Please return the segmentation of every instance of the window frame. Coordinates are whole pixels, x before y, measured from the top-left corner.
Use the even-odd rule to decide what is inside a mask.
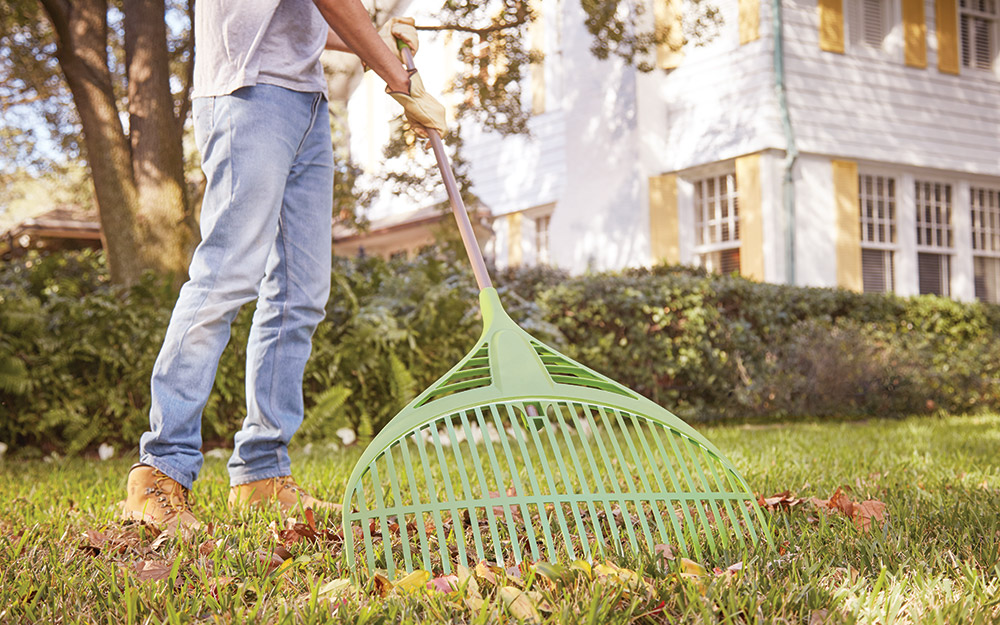
[[[902,199],[901,188],[902,176],[891,173],[877,171],[861,168],[858,172],[858,207],[860,227],[860,249],[882,252],[883,261],[883,268],[886,272],[884,278],[887,288],[883,292],[895,292],[898,279],[896,275],[900,250],[899,213]],[[888,199],[892,205],[891,209],[883,220],[873,216],[872,223],[877,226],[881,221],[889,234],[890,241],[875,241],[866,239],[866,219],[863,201],[878,198],[865,195],[864,178],[879,179],[892,182],[892,195],[884,194],[884,199]],[[862,275],[864,275],[864,262],[862,253]]]
[[[962,6],[964,0],[955,0],[957,13],[958,64],[960,74],[987,76],[1000,76],[1000,0],[991,0],[995,6],[993,15],[974,9],[966,8]],[[989,34],[992,48],[989,52],[990,68],[982,68],[975,65],[966,66],[963,55],[963,44],[965,40],[963,36],[963,22],[966,15],[983,18],[990,21]],[[970,40],[970,54],[975,37]]]
[[[694,233],[692,251],[692,258],[697,266],[713,271],[721,273],[721,262],[719,267],[710,267],[711,263],[706,262],[710,256],[719,256],[720,262],[723,252],[734,250],[739,254],[742,247],[739,207],[739,191],[734,161],[708,169],[701,170],[687,178],[692,186],[692,211]],[[711,197],[715,208],[713,219],[704,220],[706,202],[699,203],[699,186],[710,180],[714,180],[716,192],[713,196],[705,196],[704,201]],[[727,180],[727,190],[725,196],[728,207],[728,217],[721,216],[720,187],[719,182],[722,178]],[[722,228],[724,223],[728,226],[729,238],[712,242],[709,236],[706,242],[705,235],[709,233],[711,228],[718,228],[719,238],[722,239]]]

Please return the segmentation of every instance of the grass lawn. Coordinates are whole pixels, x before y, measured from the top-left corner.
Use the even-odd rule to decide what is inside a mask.
[[[788,490],[795,494],[766,512],[774,535],[773,549],[762,547],[748,553],[740,571],[724,572],[733,562],[694,563],[643,556],[618,559],[615,566],[573,566],[557,572],[545,567],[524,566],[520,575],[494,575],[484,567],[461,580],[462,591],[427,591],[419,575],[395,587],[378,579],[362,579],[351,585],[337,537],[339,519],[318,519],[318,533],[300,524],[298,531],[272,513],[240,517],[225,510],[226,480],[224,460],[208,459],[194,491],[196,513],[212,530],[187,542],[173,539],[154,544],[152,531],[116,522],[116,502],[124,497],[124,478],[131,459],[30,462],[0,459],[0,623],[319,622],[434,622],[479,623],[538,618],[545,622],[672,623],[985,623],[1000,622],[1000,415],[959,418],[915,418],[901,421],[700,428],[740,469],[756,492],[765,497]],[[360,448],[295,456],[298,480],[318,495],[338,500]],[[863,530],[843,512],[821,509],[808,498],[828,499],[839,486],[855,501],[884,501],[889,521]]]

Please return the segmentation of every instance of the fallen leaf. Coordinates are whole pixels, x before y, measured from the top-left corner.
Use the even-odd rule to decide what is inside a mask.
[[[431,573],[424,570],[415,570],[401,579],[395,582],[394,587],[399,590],[405,593],[409,593],[418,590],[426,589],[426,585],[431,578]]]
[[[853,519],[857,527],[863,531],[867,531],[871,526],[873,521],[880,523],[887,517],[886,506],[883,502],[876,500],[868,500],[854,504],[854,510]]]
[[[431,580],[426,583],[426,588],[429,590],[435,590],[439,592],[450,593],[458,590],[460,586],[460,582],[457,575],[447,575],[431,579]]]
[[[393,588],[392,582],[385,576],[379,573],[375,573],[373,576],[373,584],[375,593],[382,597],[386,597]]]
[[[475,567],[475,572],[478,577],[495,585],[497,584],[497,575],[503,574],[503,569],[495,564],[482,559]]]
[[[470,597],[481,598],[480,589],[477,581],[468,568],[462,565],[456,565],[456,575],[459,580],[460,587],[464,589],[466,594]]]
[[[573,570],[583,572],[588,578],[592,578],[593,574],[591,565],[585,561],[581,560],[576,560],[570,564],[570,570]]]
[[[674,551],[671,545],[665,544],[657,544],[654,548],[654,553],[658,555],[662,558],[666,560],[671,560],[675,559]]]
[[[827,622],[828,610],[826,609],[821,609],[817,610],[813,610],[810,615],[809,625],[823,625]]]
[[[201,556],[208,556],[215,550],[216,546],[216,542],[210,539],[203,542],[199,547],[198,551]]]
[[[684,578],[694,578],[704,576],[707,572],[705,568],[700,564],[687,558],[680,558],[681,570],[681,576]]]
[[[272,551],[264,549],[260,549],[255,552],[259,561],[267,565],[267,573],[270,573],[279,567],[284,563],[284,559]]]
[[[331,581],[321,586],[317,593],[321,596],[325,596],[328,595],[332,597],[338,596],[351,588],[351,581],[347,578],[339,578]]]
[[[553,587],[564,582],[566,571],[565,566],[544,561],[539,561],[533,565],[535,573],[548,581]]]
[[[168,579],[171,572],[172,562],[157,560],[144,560],[135,563],[135,569],[136,575],[139,581],[162,581]]]
[[[541,616],[532,601],[530,596],[520,589],[510,586],[501,586],[498,592],[500,598],[506,607],[514,617],[524,621],[533,622],[537,622],[541,620]]]

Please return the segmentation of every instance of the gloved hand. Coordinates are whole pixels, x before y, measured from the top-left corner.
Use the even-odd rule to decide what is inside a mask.
[[[402,51],[398,47],[396,40],[402,40],[410,49],[412,54],[416,54],[419,46],[417,30],[413,18],[407,17],[392,17],[381,28],[378,33],[389,48],[403,61]]]
[[[443,138],[447,131],[447,124],[444,106],[425,91],[420,77],[415,69],[409,71],[410,81],[410,93],[394,92],[387,87],[386,92],[403,106],[406,117],[417,134],[427,138],[426,128],[436,129]]]

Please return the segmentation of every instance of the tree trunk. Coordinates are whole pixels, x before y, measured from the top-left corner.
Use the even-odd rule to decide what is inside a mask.
[[[170,69],[168,64],[164,0],[123,0],[124,22],[132,167],[140,209],[136,223],[136,231],[144,266],[174,277],[175,282],[183,281],[196,237],[195,223],[187,196],[183,167],[182,120],[175,119],[173,96],[170,89]]]
[[[113,282],[128,285],[136,283],[144,267],[135,236],[135,217],[138,213],[139,199],[133,178],[130,150],[118,113],[107,56],[108,41],[107,0],[42,0],[42,4],[50,18],[57,36],[57,57],[72,94],[82,124],[88,164],[91,170],[106,248],[110,275]]]

